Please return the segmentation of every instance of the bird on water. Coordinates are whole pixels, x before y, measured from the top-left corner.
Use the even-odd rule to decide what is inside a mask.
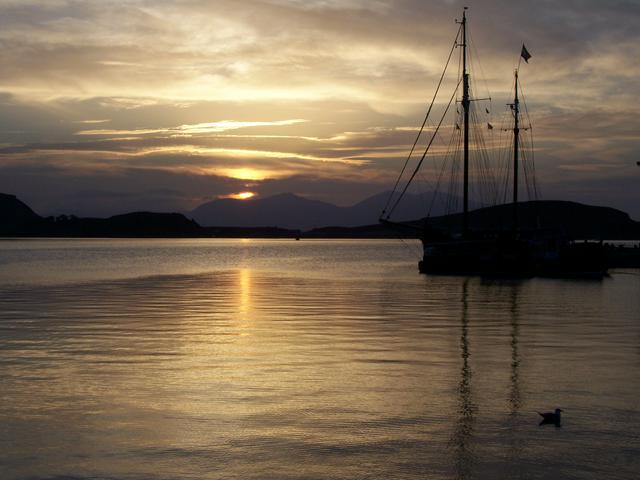
[[[538,414],[543,418],[539,425],[549,424],[553,424],[560,427],[561,417],[561,413],[563,410],[557,407],[554,412],[548,412],[544,413],[538,412]]]

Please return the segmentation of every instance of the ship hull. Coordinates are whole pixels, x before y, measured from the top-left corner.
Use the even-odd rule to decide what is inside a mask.
[[[547,239],[543,241],[512,239],[503,240],[495,239],[484,239],[480,240],[455,240],[440,242],[430,242],[423,240],[424,255],[418,266],[421,273],[429,274],[516,277],[524,278],[535,277],[578,278],[600,278],[607,274],[607,265],[604,248],[601,244],[592,242],[577,243],[561,242]]]

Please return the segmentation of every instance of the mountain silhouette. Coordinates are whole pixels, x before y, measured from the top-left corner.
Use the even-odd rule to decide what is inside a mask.
[[[0,193],[0,236],[47,236],[58,237],[62,236],[79,237],[185,237],[204,236],[203,229],[194,221],[186,218],[183,214],[175,213],[136,212],[113,216],[108,218],[79,218],[72,215],[63,215],[45,218],[38,215],[28,206],[13,195]]]
[[[38,215],[28,206],[13,195],[0,193],[0,234],[5,235],[19,235],[24,231],[35,228],[40,225],[43,219]]]
[[[341,218],[342,214],[341,208],[328,203],[316,200],[311,200],[289,193],[286,193],[259,199],[242,200],[228,199],[219,199],[201,205],[188,214],[202,226],[255,227],[276,226],[284,228],[298,228],[303,229],[330,224]]]
[[[254,227],[275,226],[283,228],[304,230],[329,226],[344,227],[352,227],[377,223],[380,215],[389,197],[389,192],[384,192],[370,197],[349,207],[341,207],[325,202],[309,199],[290,193],[281,194],[264,198],[256,198],[248,200],[220,199],[214,200],[199,206],[187,214],[203,226]],[[434,197],[432,193],[406,194],[394,212],[394,218],[401,220],[411,220],[424,217]],[[449,199],[455,201],[456,197],[450,197],[443,194],[436,195],[434,205],[438,208],[432,209],[432,215],[445,214],[444,207]]]
[[[188,237],[199,236],[203,233],[201,227],[195,222],[178,213],[133,212],[114,216],[105,219],[99,218],[82,218],[62,216],[52,219],[46,219],[48,230],[62,236],[115,237]]]
[[[551,230],[562,233],[571,238],[599,238],[604,239],[627,238],[640,238],[640,223],[631,219],[628,214],[619,210],[609,207],[587,205],[576,202],[553,200],[522,202],[518,204],[518,221],[520,230]],[[479,230],[486,229],[501,230],[510,229],[513,224],[513,204],[504,204],[491,207],[477,209],[469,212],[469,228]],[[462,231],[463,216],[460,212],[452,215],[431,218],[428,223],[434,227]]]
[[[413,195],[403,211],[400,207],[396,217],[407,218],[410,227],[382,225],[378,224],[378,216],[387,199],[385,194],[376,195],[349,207],[341,207],[289,194],[284,194],[253,201],[239,201],[219,200],[199,207],[200,214],[217,214],[218,225],[205,227],[179,213],[136,212],[104,218],[81,218],[65,215],[43,218],[14,196],[0,193],[0,237],[192,237],[268,237],[364,238],[419,237],[424,225],[424,196]],[[553,230],[574,239],[640,239],[640,223],[631,219],[628,214],[614,208],[594,206],[564,201],[522,202],[519,206],[519,223],[522,230]],[[473,210],[468,214],[471,229],[488,229],[503,230],[510,229],[512,224],[512,205],[507,204]],[[434,215],[428,219],[428,226],[432,229],[460,230],[462,223],[462,214],[440,216]],[[297,228],[284,228],[288,225],[301,225]],[[632,265],[628,259],[622,259],[625,265]],[[243,222],[251,222],[260,226],[247,225]]]

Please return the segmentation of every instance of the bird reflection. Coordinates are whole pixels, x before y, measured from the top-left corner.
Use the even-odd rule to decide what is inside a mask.
[[[456,450],[456,460],[457,478],[464,479],[470,477],[474,456],[471,444],[477,407],[473,401],[472,382],[472,371],[469,360],[470,356],[468,334],[468,319],[467,315],[468,305],[468,280],[465,280],[462,287],[462,303],[460,347],[462,363],[460,375],[458,417],[452,438],[452,442]]]

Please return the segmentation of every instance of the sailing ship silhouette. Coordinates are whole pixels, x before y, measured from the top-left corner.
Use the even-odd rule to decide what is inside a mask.
[[[452,104],[459,103],[463,109],[455,111],[459,117],[454,123],[453,133],[437,181],[439,187],[446,165],[451,165],[450,187],[457,187],[458,164],[462,162],[462,212],[461,225],[452,225],[447,229],[431,225],[428,216],[420,227],[420,235],[423,245],[423,259],[418,263],[420,273],[470,275],[585,277],[602,277],[607,271],[605,252],[601,241],[572,241],[561,232],[542,228],[524,229],[519,226],[519,173],[523,171],[530,195],[537,199],[538,194],[532,155],[528,155],[521,142],[523,131],[530,131],[530,123],[523,125],[523,113],[519,72],[522,59],[527,63],[532,56],[523,43],[514,76],[514,100],[508,104],[512,124],[506,130],[511,133],[511,158],[507,165],[505,178],[512,177],[511,199],[512,211],[510,223],[499,228],[470,228],[471,154],[475,155],[478,172],[474,177],[475,186],[493,189],[490,200],[494,205],[499,203],[500,192],[493,174],[488,152],[479,127],[479,114],[473,103],[492,100],[489,98],[472,98],[467,12],[465,7],[450,53],[424,120],[380,218],[383,224],[402,225],[391,220],[391,216],[419,172],[443,125]],[[456,80],[454,89],[415,168],[401,189],[401,182],[422,135],[426,133],[427,122],[434,108],[454,52],[460,47],[460,74]],[[495,130],[491,122],[486,122],[487,130]],[[455,101],[461,87],[462,93],[460,101]],[[475,140],[475,148],[471,148],[470,141]],[[506,200],[506,187],[502,200]]]

